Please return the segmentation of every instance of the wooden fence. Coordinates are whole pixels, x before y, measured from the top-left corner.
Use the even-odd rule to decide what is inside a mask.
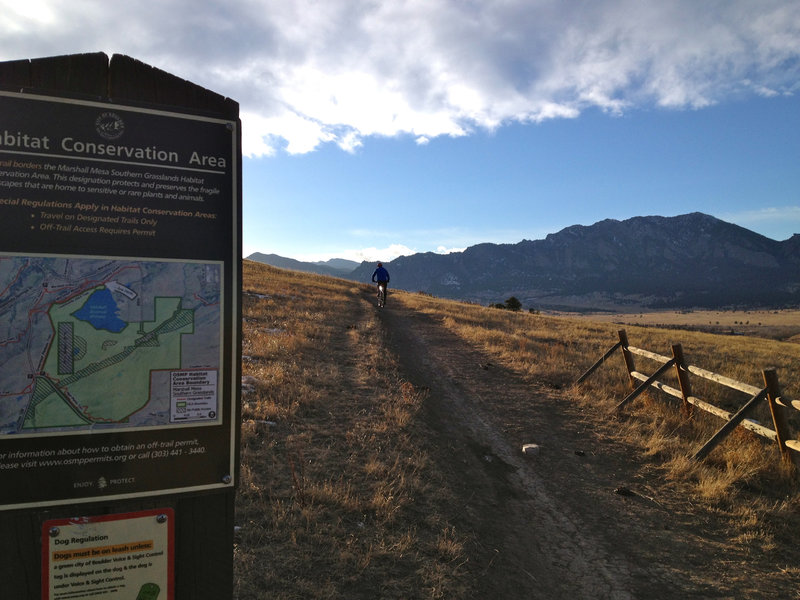
[[[740,426],[777,443],[783,460],[792,462],[795,466],[800,467],[800,440],[792,438],[786,413],[787,408],[800,409],[800,401],[794,401],[782,396],[775,369],[764,369],[762,373],[764,384],[763,388],[752,386],[686,363],[681,344],[672,344],[672,358],[629,345],[626,330],[619,330],[619,340],[576,381],[577,385],[584,381],[619,349],[622,353],[633,391],[615,406],[615,412],[620,410],[649,388],[653,388],[681,400],[683,413],[690,417],[695,407],[723,419],[725,423],[693,456],[697,461],[708,455],[731,431]],[[746,403],[734,414],[693,395],[690,374],[748,395]],[[748,417],[760,403],[765,401],[768,405],[774,428],[769,428]],[[644,357],[663,365],[651,375],[647,375],[636,370],[634,355]],[[658,379],[674,368],[680,390],[665,384]]]

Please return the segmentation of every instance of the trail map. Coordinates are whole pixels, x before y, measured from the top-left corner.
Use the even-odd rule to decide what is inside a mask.
[[[219,418],[220,323],[221,263],[0,255],[0,435],[31,434],[122,428],[167,427],[183,423],[217,422]]]

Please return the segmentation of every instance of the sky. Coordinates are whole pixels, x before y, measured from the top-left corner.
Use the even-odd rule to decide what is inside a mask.
[[[671,216],[700,211],[781,241],[800,231],[800,2],[794,0],[368,0],[127,0],[124,4],[102,0],[0,0],[0,61],[90,52],[127,55],[238,101],[243,135],[243,254],[272,253],[301,260],[386,260],[418,252],[450,252],[483,242],[508,243],[538,239],[572,225],[650,215]]]

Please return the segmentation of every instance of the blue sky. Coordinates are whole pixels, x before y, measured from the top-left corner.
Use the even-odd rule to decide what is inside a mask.
[[[591,110],[575,119],[502,127],[493,133],[479,132],[467,138],[438,138],[421,147],[407,137],[364,140],[364,147],[349,155],[329,146],[309,154],[245,160],[245,240],[254,241],[254,249],[308,259],[327,258],[331,247],[352,258],[357,250],[376,248],[368,258],[377,258],[393,244],[408,247],[398,252],[458,249],[481,242],[514,243],[524,239],[540,239],[567,226],[644,215],[670,216],[699,210],[781,241],[800,231],[800,98],[792,97],[740,101],[698,110],[642,110],[618,117]]]
[[[244,255],[257,251],[310,260],[338,257],[382,261],[413,252],[448,251],[483,242],[508,243],[544,237],[567,226],[644,215],[670,216],[699,210],[781,241],[800,231],[800,6],[795,0],[571,0],[326,0],[134,0],[111,7],[104,1],[0,0],[0,61],[98,51],[129,55],[239,101],[244,134]]]

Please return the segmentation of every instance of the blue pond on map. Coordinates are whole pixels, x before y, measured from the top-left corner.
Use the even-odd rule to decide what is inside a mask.
[[[96,329],[103,329],[115,333],[121,332],[128,324],[118,317],[118,307],[112,296],[111,290],[104,288],[94,291],[81,308],[73,313],[73,316],[78,319],[89,323]]]

